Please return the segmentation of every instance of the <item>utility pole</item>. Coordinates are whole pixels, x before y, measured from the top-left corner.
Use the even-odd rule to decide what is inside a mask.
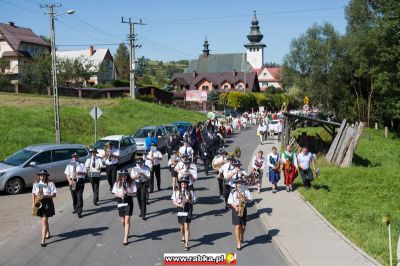
[[[131,98],[135,100],[135,71],[136,63],[135,52],[135,48],[139,48],[142,46],[140,45],[135,45],[135,39],[136,41],[134,30],[134,26],[137,25],[147,25],[142,22],[142,19],[139,20],[139,22],[132,22],[131,18],[127,21],[126,22],[122,16],[121,23],[124,23],[129,24],[130,32],[128,37],[130,44],[130,90]]]
[[[60,117],[59,106],[58,88],[57,83],[57,69],[56,60],[55,37],[55,25],[54,21],[56,16],[61,16],[59,15],[68,14],[70,15],[76,12],[74,10],[70,10],[59,14],[56,14],[54,10],[55,7],[61,7],[61,4],[57,5],[53,4],[48,4],[40,6],[43,8],[48,8],[48,12],[45,14],[48,14],[50,18],[51,48],[52,70],[52,75],[53,97],[54,114],[55,136],[55,141],[58,145],[61,141]]]

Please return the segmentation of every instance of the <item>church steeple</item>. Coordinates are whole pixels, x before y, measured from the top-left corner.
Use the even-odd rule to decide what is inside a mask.
[[[259,69],[263,67],[264,63],[264,54],[263,50],[266,45],[262,43],[261,42],[263,38],[263,34],[260,32],[260,28],[258,19],[257,18],[256,11],[254,11],[253,18],[251,24],[251,28],[250,33],[246,36],[250,43],[248,43],[244,45],[247,49],[247,61],[249,62],[253,69]]]
[[[203,56],[207,57],[210,53],[208,39],[207,41],[207,37],[205,37],[205,40],[203,44]]]
[[[256,11],[254,11],[253,19],[251,23],[252,24],[250,33],[247,36],[248,40],[252,43],[259,43],[263,38],[263,36],[260,31],[260,26],[258,25],[259,23],[256,15]]]

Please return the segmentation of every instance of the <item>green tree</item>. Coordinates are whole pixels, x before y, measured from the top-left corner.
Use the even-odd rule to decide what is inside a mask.
[[[118,78],[122,80],[128,80],[129,78],[129,73],[130,69],[129,64],[129,52],[127,47],[125,43],[120,43],[119,47],[118,47],[114,56],[114,59],[115,65],[118,71],[119,76]]]
[[[216,103],[218,102],[220,93],[218,91],[213,89],[213,90],[210,91],[207,96],[207,101],[209,102]]]

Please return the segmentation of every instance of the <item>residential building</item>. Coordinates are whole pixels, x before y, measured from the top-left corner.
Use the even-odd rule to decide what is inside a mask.
[[[260,69],[257,69],[256,71],[258,78],[260,89],[261,91],[265,91],[269,87],[273,87],[278,90],[283,90],[282,81],[282,70],[284,70],[280,67],[264,67]]]
[[[117,70],[114,63],[113,57],[109,49],[96,49],[92,46],[90,46],[89,49],[82,50],[62,51],[56,51],[57,59],[81,60],[82,63],[87,64],[91,64],[90,70],[93,74],[88,81],[71,81],[71,83],[83,83],[87,86],[98,84],[109,84],[113,80],[117,78]]]
[[[0,73],[12,74],[17,78],[22,75],[21,66],[24,62],[26,62],[32,58],[45,54],[50,54],[50,44],[34,33],[31,29],[17,26],[12,22],[7,23],[9,24],[0,23],[0,61],[2,62],[0,65]]]

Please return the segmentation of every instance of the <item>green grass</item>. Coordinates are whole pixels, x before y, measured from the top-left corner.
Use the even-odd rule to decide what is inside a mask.
[[[97,123],[97,138],[114,134],[133,134],[137,128],[147,125],[157,125],[169,123],[175,121],[185,121],[196,122],[205,120],[206,116],[197,112],[184,110],[169,106],[149,103],[127,99],[97,100],[78,100],[75,98],[60,98],[61,105],[60,109],[62,140],[63,143],[80,143],[89,146],[94,143],[94,127],[93,120],[89,113],[95,103],[103,110],[103,114]],[[0,94],[0,102],[4,101],[8,102],[0,105],[0,159],[4,159],[5,157],[22,148],[32,144],[54,142],[54,129],[53,110],[51,102],[52,97],[32,97],[29,95],[21,95],[17,96],[8,94]]]
[[[397,242],[400,230],[400,198],[399,194],[400,186],[399,172],[400,168],[400,140],[391,135],[385,140],[383,130],[366,129],[356,149],[353,165],[348,168],[342,168],[330,165],[321,158],[317,161],[317,165],[320,169],[321,177],[313,182],[314,186],[311,190],[307,191],[300,187],[299,192],[319,210],[331,223],[356,244],[383,264],[387,265],[389,261],[388,240],[388,233],[386,225],[382,222],[383,214],[391,213],[392,219],[393,253],[396,254]],[[313,132],[318,131],[317,128],[307,129]],[[300,184],[300,177],[295,181]]]

